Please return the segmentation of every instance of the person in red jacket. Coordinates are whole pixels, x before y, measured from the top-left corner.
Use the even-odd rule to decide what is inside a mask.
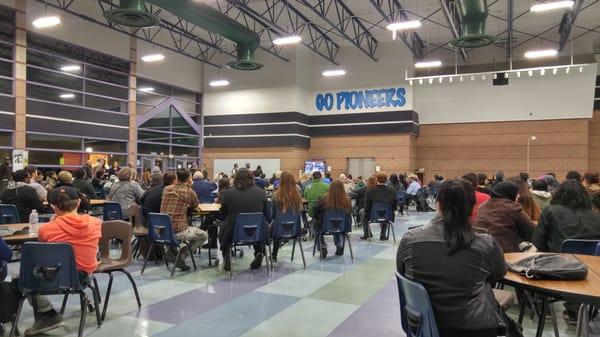
[[[41,226],[38,233],[39,242],[58,242],[70,244],[73,248],[77,268],[81,282],[89,282],[89,275],[95,271],[98,263],[96,256],[101,235],[101,220],[86,214],[78,214],[77,210],[81,202],[78,191],[72,187],[64,186],[52,190],[47,198],[56,216],[49,222]],[[25,336],[33,336],[60,327],[63,323],[62,316],[55,310],[50,302],[43,296],[37,296],[35,309],[39,315],[33,326],[25,331]]]

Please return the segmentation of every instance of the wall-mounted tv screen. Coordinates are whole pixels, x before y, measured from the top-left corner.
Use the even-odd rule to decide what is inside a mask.
[[[320,160],[306,160],[305,163],[304,172],[311,173],[315,171],[319,171],[324,174],[325,174],[326,170],[326,165],[324,161]]]

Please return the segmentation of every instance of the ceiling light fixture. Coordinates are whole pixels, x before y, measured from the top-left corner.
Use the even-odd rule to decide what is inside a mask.
[[[155,89],[152,87],[141,87],[137,90],[139,91],[144,92],[153,92]]]
[[[386,26],[386,29],[390,31],[395,31],[413,29],[419,28],[422,24],[420,20],[412,20],[410,21],[404,21],[391,23]]]
[[[64,93],[59,95],[59,97],[62,99],[71,99],[75,98],[75,95],[72,93]]]
[[[535,50],[526,52],[524,55],[526,58],[533,59],[548,57],[552,57],[557,55],[558,51],[554,49],[547,49],[545,50]]]
[[[210,82],[209,85],[213,87],[222,87],[227,86],[230,84],[228,80],[222,79],[220,80],[215,80]]]
[[[65,65],[60,68],[61,71],[69,72],[73,72],[81,70],[81,67],[78,65]]]
[[[156,54],[149,54],[141,57],[141,60],[145,62],[154,62],[161,61],[165,59],[165,57],[164,55],[159,53],[154,53]]]
[[[538,3],[531,6],[530,11],[536,13],[554,10],[561,9],[572,9],[574,5],[574,1],[553,1],[555,2]]]
[[[415,68],[421,69],[422,68],[431,68],[440,67],[442,64],[442,62],[438,60],[433,60],[435,61],[423,61],[415,63]]]
[[[322,73],[322,76],[326,77],[330,77],[343,76],[346,74],[346,71],[342,69],[337,69],[339,70],[327,70]]]
[[[55,26],[61,23],[61,19],[57,16],[45,16],[37,18],[33,22],[32,20],[32,25],[36,28],[47,28]]]
[[[301,36],[295,35],[292,36],[280,37],[273,40],[273,44],[281,46],[282,45],[296,44],[301,42],[302,40]]]

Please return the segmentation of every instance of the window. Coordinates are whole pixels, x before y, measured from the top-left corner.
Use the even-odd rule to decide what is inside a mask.
[[[169,145],[148,144],[146,143],[138,142],[138,152],[141,154],[169,154]]]
[[[155,111],[156,115],[141,125],[138,129],[138,152],[141,154],[172,154],[178,156],[183,156],[198,157],[200,148],[200,136],[190,124],[195,122],[186,119],[176,108],[170,106],[159,112]]]
[[[60,89],[49,87],[28,83],[27,86],[27,97],[48,101],[83,106],[83,98],[81,94],[76,92],[71,91],[68,89]]]
[[[51,149],[70,150],[81,151],[82,149],[81,139],[73,137],[66,137],[53,135],[35,134],[28,133],[26,136],[26,146],[29,148],[36,148]]]
[[[40,83],[62,88],[80,91],[83,90],[83,79],[78,77],[73,76],[56,72],[46,70],[38,68],[28,67],[27,70],[27,82],[33,82]]]
[[[3,146],[8,147],[12,146],[12,133],[10,132],[0,132],[0,146]]]
[[[44,165],[55,166],[71,166],[78,167],[82,165],[82,153],[68,152],[47,151],[29,150],[29,163],[40,166]]]
[[[127,153],[127,142],[121,142],[108,140],[90,139],[84,139],[84,151],[91,147],[92,152],[109,153]]]
[[[13,82],[12,80],[11,80],[0,78],[0,93],[3,94],[8,94],[8,95],[12,94]]]
[[[115,100],[107,98],[89,95],[85,95],[85,106],[91,108],[106,110],[116,112],[120,112],[127,113],[127,102],[123,101]]]
[[[13,75],[13,63],[8,61],[0,60],[0,76],[12,77]]]

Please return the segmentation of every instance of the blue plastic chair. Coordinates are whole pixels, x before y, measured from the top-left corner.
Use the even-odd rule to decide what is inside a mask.
[[[199,195],[199,202],[205,204],[203,203],[211,204],[215,202],[213,201],[217,198],[216,197],[215,195],[208,196],[204,195]]]
[[[0,214],[3,219],[5,224],[14,224],[21,223],[17,208],[15,205],[11,204],[0,204]]]
[[[140,273],[142,275],[144,271],[151,253],[155,249],[161,249],[166,266],[169,270],[169,264],[166,257],[167,249],[169,248],[173,248],[177,250],[176,258],[173,263],[173,267],[170,271],[172,276],[175,274],[176,266],[181,256],[182,249],[188,249],[190,254],[194,270],[196,270],[196,266],[195,261],[191,247],[187,242],[180,242],[176,238],[173,230],[170,216],[168,214],[158,213],[148,213],[148,238],[150,246],[146,255],[142,269]]]
[[[301,222],[301,213],[289,210],[286,212],[278,212],[275,216],[273,223],[272,238],[275,241],[293,240],[291,260],[293,262],[296,244],[298,243],[302,258],[304,268],[306,268],[306,263],[302,245]]]
[[[94,189],[96,196],[97,199],[104,199],[106,198],[106,194],[103,187],[94,187]]]
[[[121,205],[117,202],[107,201],[102,204],[103,210],[103,221],[118,220],[123,220],[123,217]]]
[[[10,334],[11,337],[15,335],[16,329],[24,301],[29,296],[36,295],[65,295],[60,312],[63,313],[67,302],[68,294],[79,294],[80,298],[81,313],[78,336],[82,337],[87,310],[88,298],[84,288],[91,288],[98,327],[101,325],[99,302],[99,292],[97,286],[92,287],[90,283],[82,284],[77,271],[73,250],[70,244],[62,243],[49,243],[27,242],[22,248],[19,281],[19,289],[23,296],[19,300],[17,312],[15,316]],[[31,297],[35,301],[35,296]],[[93,275],[89,277],[93,279]]]
[[[349,215],[343,210],[333,209],[325,210],[323,225],[320,231],[316,232],[315,237],[313,249],[313,256],[315,255],[317,243],[321,236],[328,235],[334,235],[338,234],[343,236],[343,248],[345,248],[346,241],[348,242],[352,263],[354,260],[353,253],[349,235],[348,234],[351,230],[351,221],[349,221]]]
[[[390,228],[392,233],[394,243],[396,243],[395,231],[393,226],[394,222],[394,212],[392,208],[392,204],[388,203],[380,202],[374,202],[372,205],[370,214],[369,219],[369,224],[373,223],[377,223],[381,225],[388,224],[387,231],[388,231],[387,235],[389,236]]]
[[[581,254],[584,255],[600,256],[600,240],[591,240],[571,239],[567,239],[562,242],[560,250],[561,253]]]
[[[403,330],[408,337],[439,337],[439,333],[433,310],[427,290],[419,283],[413,281],[396,272],[396,277],[399,293],[401,320]]]
[[[258,212],[254,213],[241,213],[236,216],[234,227],[233,240],[232,239],[233,250],[238,245],[253,245],[258,244],[262,246],[263,251],[267,252],[265,248],[269,247],[266,263],[267,275],[269,275],[269,263],[271,256],[271,247],[268,239],[265,218],[263,212]],[[227,249],[228,258],[230,262],[232,257],[231,249]],[[230,269],[230,278],[233,278],[233,265]]]
[[[407,195],[405,191],[397,191],[396,194],[396,200],[398,205],[398,209],[399,213],[401,210],[402,212],[406,211],[407,216],[408,214],[408,210]]]

